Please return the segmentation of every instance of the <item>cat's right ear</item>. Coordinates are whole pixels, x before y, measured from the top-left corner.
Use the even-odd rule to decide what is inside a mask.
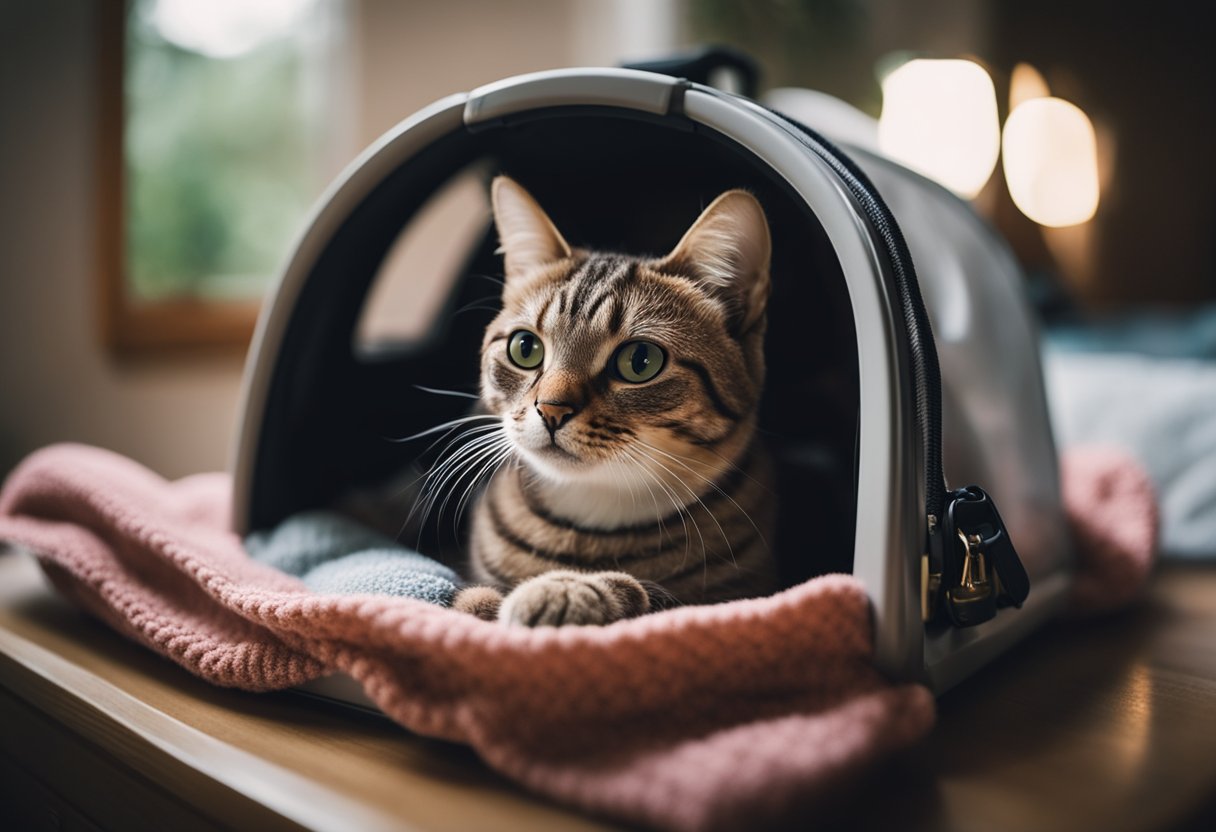
[[[493,180],[491,187],[491,197],[494,219],[500,242],[499,252],[505,255],[505,270],[508,281],[521,276],[539,267],[571,256],[571,250],[546,213],[525,189],[508,177],[500,175]]]

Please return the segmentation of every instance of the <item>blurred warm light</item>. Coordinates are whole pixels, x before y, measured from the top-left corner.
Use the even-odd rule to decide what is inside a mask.
[[[233,58],[245,53],[267,41],[285,34],[313,4],[311,0],[155,0],[150,11],[151,21],[161,36],[180,47],[214,58]]]
[[[883,79],[883,105],[878,127],[879,144],[884,153],[969,199],[977,195],[994,171],[999,152],[1000,132],[994,86],[988,73],[975,62],[964,60],[934,60],[916,59],[902,65]]]
[[[1080,224],[1094,217],[1099,201],[1098,168],[1094,127],[1086,114],[1074,105],[1061,99],[1048,97],[1027,100],[1012,112],[1005,124],[1003,136],[1003,165],[1009,192],[1015,205],[1029,218],[1043,226],[1058,227]]]
[[[1010,80],[1009,108],[1011,112],[1023,103],[1032,99],[1049,97],[1051,93],[1048,84],[1040,72],[1031,65],[1026,63],[1018,63],[1013,68]]]

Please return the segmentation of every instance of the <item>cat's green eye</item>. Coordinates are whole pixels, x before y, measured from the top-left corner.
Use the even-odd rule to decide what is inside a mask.
[[[524,330],[516,330],[510,337],[508,341],[507,354],[512,363],[524,369],[535,369],[541,365],[544,355],[544,347],[539,337],[530,331]]]
[[[631,341],[622,346],[615,354],[613,361],[617,373],[623,380],[633,383],[641,383],[651,380],[659,374],[665,364],[665,355],[662,349],[655,344],[645,341]]]

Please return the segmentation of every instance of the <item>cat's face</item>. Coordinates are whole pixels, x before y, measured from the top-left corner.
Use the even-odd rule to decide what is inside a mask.
[[[630,482],[621,475],[639,466],[678,477],[713,479],[750,438],[764,373],[762,344],[768,288],[769,234],[763,214],[755,199],[741,190],[724,193],[702,215],[671,254],[654,260],[571,250],[535,201],[515,182],[500,176],[492,186],[495,217],[506,258],[506,278],[502,311],[488,327],[483,344],[481,383],[483,403],[502,419],[504,431],[520,459],[538,474],[557,482]]]

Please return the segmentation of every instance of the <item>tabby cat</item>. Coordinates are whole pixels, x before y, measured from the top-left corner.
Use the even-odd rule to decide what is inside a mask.
[[[670,254],[656,260],[572,249],[534,199],[515,181],[500,175],[492,183],[492,207],[505,261],[503,307],[484,335],[481,363],[481,403],[500,423],[515,464],[499,471],[479,498],[473,516],[470,565],[473,578],[487,586],[464,590],[456,606],[506,623],[527,625],[602,624],[673,604],[715,602],[764,594],[777,589],[775,560],[768,549],[775,509],[769,462],[756,436],[756,415],[765,373],[763,347],[769,289],[770,234],[757,199],[741,189],[724,192],[703,212]]]

